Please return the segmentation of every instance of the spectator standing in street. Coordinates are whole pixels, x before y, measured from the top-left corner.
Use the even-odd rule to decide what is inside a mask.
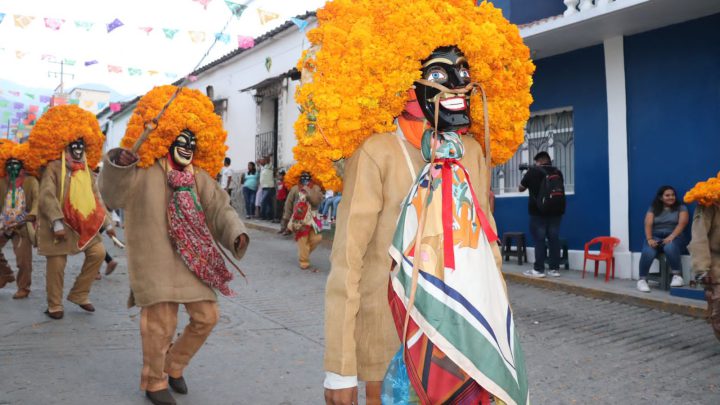
[[[283,217],[283,223],[288,223],[288,230],[294,232],[298,250],[298,257],[299,265],[302,270],[310,269],[310,263],[309,256],[322,240],[321,228],[317,221],[315,213],[316,213],[322,198],[322,192],[319,186],[313,183],[310,173],[303,172],[300,177],[300,183],[292,187],[288,194]],[[314,272],[318,270],[313,269]]]
[[[528,209],[530,217],[529,225],[531,234],[535,242],[535,261],[533,270],[524,271],[525,275],[541,278],[546,276],[545,271],[546,251],[546,237],[548,242],[550,256],[548,261],[549,267],[548,275],[559,278],[559,263],[560,249],[559,234],[562,216],[565,211],[564,179],[561,171],[552,165],[550,155],[544,151],[540,151],[534,158],[535,165],[530,167],[522,179],[519,191],[529,190]]]
[[[639,279],[637,283],[637,289],[642,292],[651,292],[646,279],[653,261],[659,253],[664,253],[673,274],[671,287],[681,287],[684,283],[682,278],[681,251],[683,244],[682,233],[689,221],[689,215],[686,206],[677,199],[675,189],[667,184],[659,188],[653,201],[645,216],[644,223],[644,229],[645,237],[639,265]]]
[[[260,175],[259,179],[260,187],[262,191],[261,195],[260,214],[260,219],[269,221],[273,219],[273,201],[275,197],[275,189],[274,168],[270,156],[266,156],[261,160]]]
[[[246,218],[248,219],[254,216],[255,206],[255,201],[258,188],[258,175],[255,163],[253,162],[248,162],[248,171],[242,175],[241,182],[245,206]]]
[[[220,171],[220,185],[222,189],[226,191],[228,195],[232,197],[232,170],[230,169],[231,161],[230,157],[225,157],[224,160],[223,167]]]

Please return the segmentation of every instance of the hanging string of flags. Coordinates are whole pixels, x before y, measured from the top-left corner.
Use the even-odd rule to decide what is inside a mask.
[[[192,43],[201,43],[205,42],[210,38],[218,38],[227,45],[230,41],[230,35],[221,33],[200,31],[198,30],[183,30],[176,28],[169,28],[165,27],[157,29],[150,26],[139,26],[135,28],[143,32],[148,36],[155,32],[159,33],[169,40],[173,40],[177,38],[176,34],[182,31],[186,32]],[[65,19],[14,14],[13,17],[14,26],[21,29],[26,29],[37,20],[43,23],[46,28],[52,31],[59,31],[67,28]],[[77,20],[72,20],[75,29],[82,31],[89,32],[95,27],[104,27],[104,31],[109,34],[121,28],[128,29],[126,24],[118,18],[114,18],[111,22],[104,22]],[[258,8],[257,12],[260,23],[264,25],[279,18],[281,14]],[[242,16],[248,5],[234,2],[229,0],[225,0],[225,3],[231,12],[238,18]],[[203,6],[206,11],[208,4],[213,0],[193,0]],[[0,24],[2,24],[6,15],[8,14],[0,12]]]
[[[43,53],[38,55],[41,61],[54,62],[62,62],[67,66],[77,66],[85,68],[105,66],[108,73],[117,74],[121,74],[126,73],[130,76],[140,77],[141,76],[154,76],[161,75],[166,78],[171,79],[176,79],[179,75],[173,72],[162,72],[156,69],[144,69],[136,67],[127,67],[111,64],[102,64],[96,59],[83,61],[80,65],[78,59],[59,57],[51,54]],[[20,50],[15,50],[14,54],[17,60],[28,60],[33,53]],[[0,47],[0,55],[6,50]]]

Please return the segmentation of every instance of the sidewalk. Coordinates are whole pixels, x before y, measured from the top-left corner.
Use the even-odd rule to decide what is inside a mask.
[[[669,291],[665,291],[655,286],[650,293],[644,293],[636,290],[636,280],[618,279],[612,279],[606,283],[602,272],[596,280],[592,271],[588,271],[584,280],[582,276],[582,272],[577,270],[561,270],[561,277],[532,278],[523,274],[524,270],[533,269],[531,264],[518,265],[516,261],[512,260],[503,263],[503,273],[507,281],[526,284],[547,289],[564,291],[570,293],[597,299],[624,303],[699,318],[705,318],[706,301],[671,296]],[[248,228],[275,233],[279,230],[279,224],[266,221],[250,219],[244,221]],[[327,248],[332,248],[332,243],[333,230],[323,232],[324,238],[322,245]]]

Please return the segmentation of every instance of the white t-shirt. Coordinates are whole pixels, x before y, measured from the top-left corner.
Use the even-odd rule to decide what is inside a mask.
[[[231,177],[232,173],[232,170],[228,167],[223,167],[220,172],[221,176],[220,183],[221,188],[223,189],[227,189],[228,187],[228,182]]]

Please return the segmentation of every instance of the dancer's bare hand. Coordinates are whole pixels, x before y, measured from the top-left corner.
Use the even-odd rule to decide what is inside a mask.
[[[234,247],[236,251],[240,251],[241,250],[247,246],[249,242],[249,239],[247,234],[240,234],[236,239],[234,243]]]
[[[325,389],[324,398],[325,396],[326,405],[358,405],[358,389],[356,385],[355,387],[333,390],[329,389]]]
[[[54,231],[54,237],[56,241],[61,241],[65,240],[66,234],[65,228],[60,230],[58,230]]]
[[[117,235],[114,229],[107,229],[105,233],[110,237],[117,237]]]
[[[131,151],[126,149],[121,149],[120,153],[117,156],[115,163],[120,166],[128,166],[134,163],[139,160],[139,156]]]

